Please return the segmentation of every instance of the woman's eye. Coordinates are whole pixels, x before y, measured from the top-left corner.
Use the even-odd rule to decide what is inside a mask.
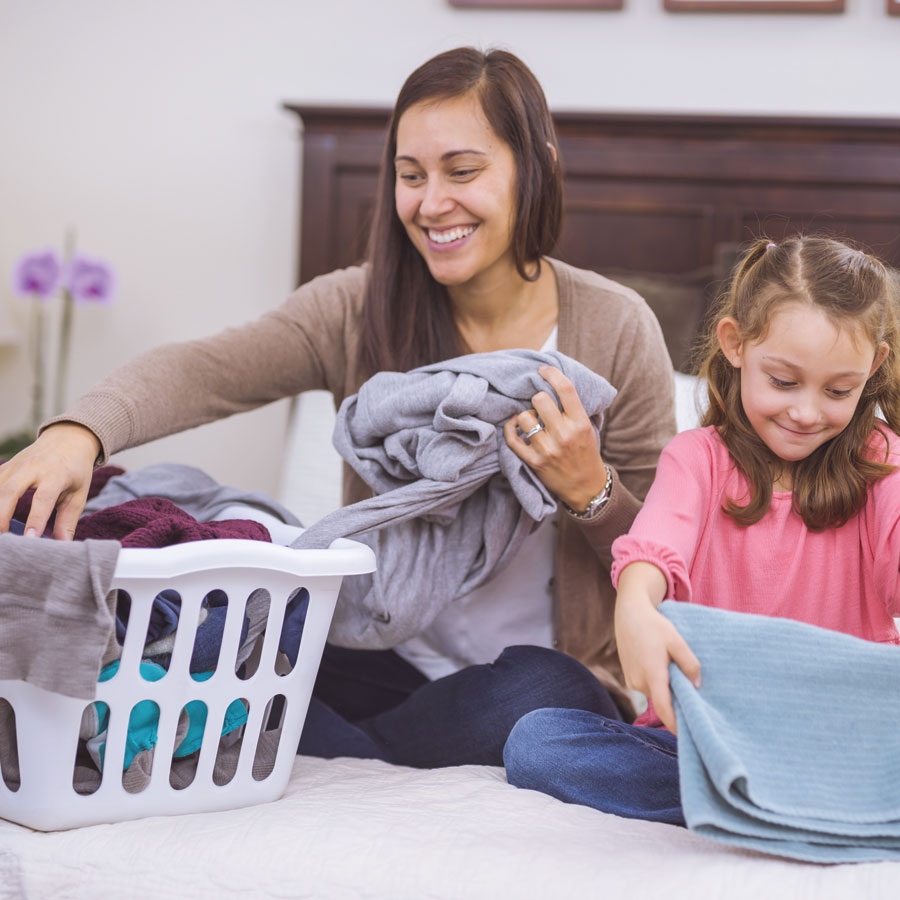
[[[796,382],[785,381],[777,378],[773,376],[769,376],[769,380],[771,384],[775,387],[779,389],[787,389],[795,386]]]
[[[468,169],[457,169],[452,172],[453,176],[457,178],[468,178],[475,175],[478,170],[473,168]]]
[[[421,180],[422,176],[417,173],[398,173],[398,179],[406,184],[416,184]]]

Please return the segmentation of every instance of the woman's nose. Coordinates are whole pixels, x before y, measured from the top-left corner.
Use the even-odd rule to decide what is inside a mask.
[[[424,216],[431,218],[436,218],[450,211],[453,207],[453,201],[450,193],[440,178],[430,178],[426,184],[425,191],[420,207],[420,213]]]

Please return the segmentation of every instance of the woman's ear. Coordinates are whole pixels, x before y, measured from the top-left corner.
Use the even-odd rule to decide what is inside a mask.
[[[889,347],[886,342],[881,342],[878,346],[868,378],[875,374],[875,373],[888,356],[889,352]]]
[[[719,322],[716,329],[716,333],[719,345],[724,355],[735,368],[740,368],[742,364],[742,355],[743,341],[736,320],[731,317],[724,317]]]
[[[558,161],[558,155],[556,147],[552,143],[548,141],[546,144],[548,148],[555,163],[559,162]]]

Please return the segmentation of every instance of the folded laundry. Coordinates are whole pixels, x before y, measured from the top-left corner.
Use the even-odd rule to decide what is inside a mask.
[[[200,540],[230,538],[270,541],[269,531],[263,525],[251,520],[231,520],[205,523],[199,521],[167,499],[155,497],[132,500],[80,517],[75,532],[75,540],[94,538],[118,540],[123,547],[153,548]]]
[[[659,609],[675,625],[702,663],[702,688],[696,690],[674,663],[669,666],[678,724],[678,757],[682,807],[689,828],[719,841],[796,859],[830,863],[900,858],[900,690],[900,652],[896,646],[876,643],[794,621],[722,610],[667,600]]]
[[[501,426],[514,415],[530,407],[534,393],[553,390],[537,372],[541,365],[555,365],[572,381],[599,434],[602,415],[615,396],[615,389],[603,378],[562,353],[514,350],[473,354],[403,372],[380,372],[340,405],[333,441],[340,454],[377,495],[332,513],[313,525],[291,545],[295,547],[327,547],[336,537],[352,537],[373,547],[379,564],[376,574],[344,578],[329,640],[343,646],[376,649],[392,647],[423,631],[449,602],[474,590],[506,565],[538,522],[557,511],[557,500],[505,442]]]
[[[138,754],[152,749],[156,746],[160,711],[157,704],[144,699],[131,710],[126,737],[126,747],[123,762],[123,770],[128,770]],[[174,758],[186,757],[200,749],[207,718],[207,708],[203,702],[195,700],[187,703],[182,712],[186,722],[173,753]],[[86,735],[82,724],[82,736],[86,741],[87,750],[98,770],[102,773],[109,718],[109,709],[106,703],[96,701],[89,713],[96,722],[96,734]],[[235,700],[226,709],[221,734],[227,734],[244,724],[248,716],[247,707],[239,700]],[[139,667],[141,677],[146,681],[159,681],[166,673],[166,669],[150,660],[142,660]],[[113,677],[118,670],[119,665],[117,661],[104,667],[100,674],[99,681],[104,682]],[[214,673],[210,671],[197,674],[194,680],[207,681]]]
[[[200,522],[210,522],[223,510],[237,504],[261,510],[292,526],[299,526],[300,522],[289,510],[263,492],[246,491],[220,484],[199,468],[176,463],[159,463],[119,474],[107,480],[103,488],[86,503],[85,514],[93,513],[131,500],[150,497],[167,499]]]

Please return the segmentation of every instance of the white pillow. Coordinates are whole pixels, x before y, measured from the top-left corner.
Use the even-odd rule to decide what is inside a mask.
[[[675,371],[674,376],[676,425],[679,432],[698,427],[701,416],[707,405],[705,385],[698,377]]]

